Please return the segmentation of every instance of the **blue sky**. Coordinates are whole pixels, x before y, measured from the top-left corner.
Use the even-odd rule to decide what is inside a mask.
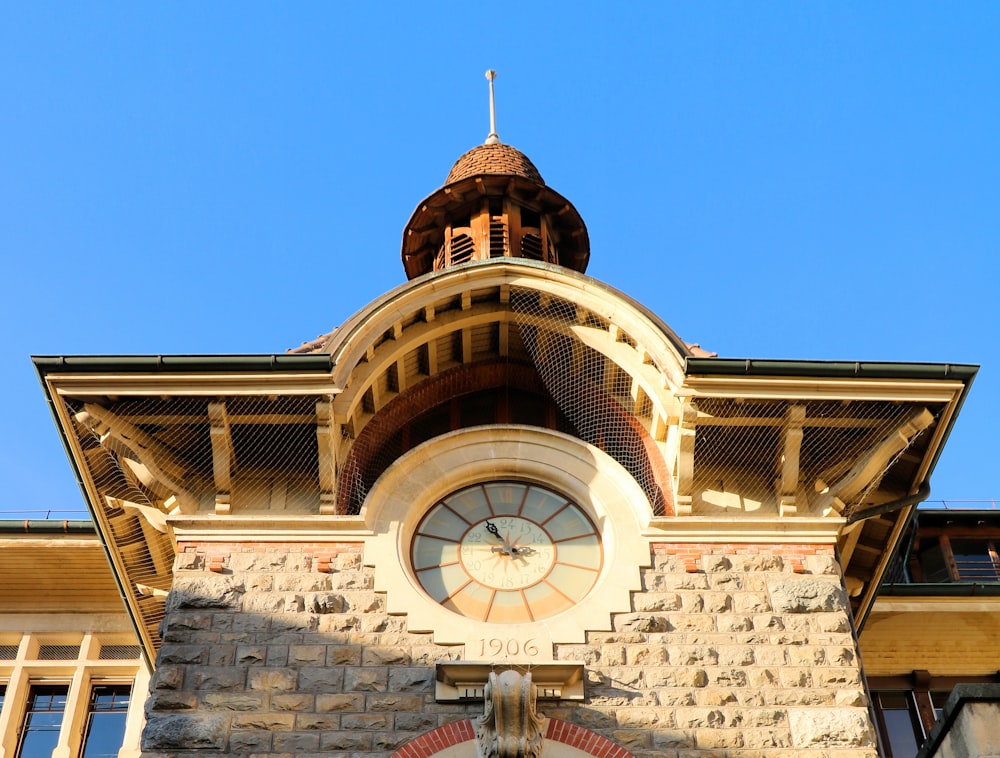
[[[549,185],[572,200],[589,227],[593,255],[588,273],[647,303],[683,337],[727,357],[925,361],[983,365],[932,481],[933,499],[1000,499],[994,476],[1000,411],[998,286],[1000,271],[1000,4],[992,3],[523,3],[140,3],[0,4],[0,248],[6,273],[0,316],[8,357],[0,366],[7,421],[0,459],[6,511],[81,508],[82,502],[28,357],[33,354],[276,353],[330,330],[371,299],[405,280],[398,255],[403,226],[417,203],[441,185],[453,161],[489,132],[485,69],[495,69],[500,138],[530,155]]]

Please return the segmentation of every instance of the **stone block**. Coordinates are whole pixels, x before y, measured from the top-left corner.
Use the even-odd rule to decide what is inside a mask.
[[[327,647],[326,666],[356,666],[361,664],[362,647],[359,645],[331,645]]]
[[[288,665],[288,656],[289,646],[276,644],[271,644],[267,646],[266,658],[265,662],[267,666],[276,667],[284,667]]]
[[[236,647],[231,645],[216,644],[209,647],[209,658],[208,662],[210,666],[232,666],[235,662]]]
[[[292,693],[271,694],[270,700],[271,708],[276,711],[302,713],[313,712],[315,701],[314,695],[307,693],[292,692]]]
[[[674,687],[685,688],[701,688],[708,685],[709,679],[707,672],[703,669],[687,668],[664,668],[650,668],[644,671],[644,681],[647,687],[658,688]]]
[[[237,647],[236,652],[236,662],[242,665],[261,665],[265,662],[267,650],[266,646],[258,645],[245,645]]]
[[[341,718],[339,714],[325,713],[319,714],[298,714],[296,717],[295,728],[300,731],[335,730],[340,728],[341,724]]]
[[[763,749],[782,748],[787,748],[791,746],[791,737],[787,726],[777,726],[765,728],[743,728],[744,748],[749,749],[761,749],[762,752],[749,755],[758,755],[762,758],[767,758],[775,754],[770,750]],[[800,754],[801,758],[813,758],[815,752],[810,752],[806,757]],[[794,758],[793,754],[781,753],[790,757]],[[841,758],[841,752],[836,755]]]
[[[725,668],[721,669],[709,669],[709,682],[715,686],[727,688],[738,687],[745,687],[749,685],[749,679],[748,670],[733,668]]]
[[[712,614],[726,613],[732,610],[732,596],[725,592],[713,592],[704,593],[705,610]]]
[[[371,591],[345,591],[343,594],[344,603],[343,610],[347,612],[366,614],[371,613],[384,612],[384,596]]]
[[[718,728],[725,726],[726,722],[726,717],[722,709],[696,708],[676,708],[674,715],[676,726],[683,728],[703,728],[707,727]]]
[[[363,648],[362,659],[362,666],[369,666],[392,665],[405,665],[410,663],[410,657],[407,649],[403,647],[387,646],[371,646]]]
[[[178,574],[174,580],[173,586],[167,599],[166,607],[168,614],[175,610],[212,608],[227,609],[240,607],[245,589],[242,580],[234,576],[211,574],[198,574],[192,575]]]
[[[371,694],[366,696],[364,708],[354,709],[359,711],[363,710],[369,712],[417,712],[421,710],[423,705],[423,696],[418,694],[405,695],[393,693],[387,694]]]
[[[361,753],[370,751],[373,741],[373,736],[371,732],[350,732],[343,729],[337,732],[321,734],[320,748],[324,751],[339,751],[345,753]]]
[[[336,694],[320,694],[316,695],[316,711],[321,713],[338,712],[363,712],[365,709],[365,700],[363,695],[354,693],[346,694],[334,693]]]
[[[271,614],[284,612],[288,601],[288,596],[278,593],[254,593],[247,596],[244,600],[244,609],[246,613],[257,614]]]
[[[235,553],[230,556],[229,567],[234,573],[253,572],[274,572],[284,570],[286,561],[286,554],[278,552],[248,552],[246,553]]]
[[[705,646],[671,646],[668,650],[669,659],[672,665],[677,666],[710,666],[718,663],[718,651],[713,648]]]
[[[187,689],[198,691],[207,690],[217,691],[234,690],[241,690],[245,688],[246,680],[246,669],[242,667],[199,667],[188,669],[185,679],[185,685]]]
[[[175,714],[163,715],[151,712],[148,716],[142,736],[142,750],[147,751],[197,750],[201,749],[222,750],[226,745],[230,720],[227,715],[185,714]]]
[[[667,616],[667,629],[662,631],[673,631],[678,633],[691,632],[714,632],[716,629],[716,618],[708,614],[693,614],[675,613]]]
[[[321,645],[290,645],[288,649],[288,661],[287,665],[292,666],[310,665],[317,666],[321,666],[325,664],[327,652],[325,646]]]
[[[698,704],[694,694],[691,690],[670,688],[672,689],[657,689],[653,694],[658,704],[662,707],[693,706]]]
[[[668,664],[668,655],[665,647],[659,645],[639,646],[631,645],[626,647],[626,661],[628,665],[635,666],[658,666]]]
[[[396,730],[423,733],[434,728],[438,725],[436,715],[414,712],[397,712],[394,716],[394,725]]]
[[[232,728],[237,729],[261,729],[273,731],[284,731],[291,730],[294,725],[294,715],[290,713],[239,713],[232,716]]]
[[[307,752],[315,752],[320,750],[320,734],[312,732],[294,732],[277,733],[273,735],[273,750],[277,752],[285,752],[297,755]]]
[[[180,689],[183,685],[185,667],[178,665],[165,665],[159,662],[156,670],[152,678],[151,685],[151,690],[173,690]]]
[[[851,630],[850,622],[846,613],[840,612],[833,612],[829,613],[819,613],[811,618],[817,630],[821,632],[832,633],[847,633]]]
[[[388,684],[388,669],[381,667],[376,668],[346,667],[344,671],[344,692],[383,692],[387,690]]]
[[[738,698],[734,691],[725,689],[707,688],[698,693],[697,703],[701,706],[721,706],[738,704]]]
[[[828,612],[847,608],[846,596],[839,583],[825,579],[811,578],[774,580],[768,583],[769,591],[775,612],[784,613],[807,613]]]
[[[743,615],[734,615],[720,614],[717,619],[718,632],[736,632],[751,631],[754,627],[753,622],[750,617]]]
[[[679,594],[675,593],[636,593],[633,597],[635,611],[640,612],[662,612],[679,610],[681,607],[681,598]]]
[[[388,669],[388,690],[392,692],[416,692],[429,693],[433,692],[434,670],[426,668],[396,667]]]
[[[738,613],[751,614],[761,614],[766,613],[772,610],[771,605],[766,593],[758,592],[742,592],[733,594],[733,611]]]
[[[204,569],[205,563],[205,559],[204,555],[193,552],[184,552],[176,554],[174,565],[175,571],[192,571]]]
[[[248,682],[250,690],[258,690],[270,692],[289,692],[296,689],[298,673],[295,668],[281,668],[260,667],[250,669]]]
[[[273,616],[271,620],[271,630],[278,633],[287,632],[308,632],[315,631],[318,627],[318,616],[307,613],[290,613]]]
[[[153,692],[146,701],[147,712],[187,711],[196,709],[198,704],[197,696],[193,693],[172,691],[171,690]]]
[[[206,694],[201,697],[201,702],[207,709],[213,710],[250,711],[263,709],[264,700],[263,696],[239,693],[220,692]]]
[[[229,746],[231,752],[248,754],[269,752],[272,744],[272,733],[266,730],[238,730],[230,733]]]
[[[790,731],[793,746],[798,748],[819,747],[827,748],[846,747],[867,747],[874,744],[874,738],[867,710],[862,708],[791,708],[789,712]]]
[[[300,670],[298,677],[298,688],[303,691],[321,693],[341,691],[345,684],[345,674],[343,668],[308,667]]]
[[[209,651],[208,646],[189,645],[163,644],[157,658],[158,664],[178,664],[195,665],[208,663]]]
[[[753,665],[756,661],[756,656],[754,650],[748,646],[720,646],[718,649],[718,662],[725,666],[748,666]]]
[[[283,592],[296,592],[300,593],[329,591],[334,587],[330,576],[326,574],[310,573],[286,573],[277,575],[275,585],[277,590]]]
[[[358,730],[387,730],[392,728],[393,722],[392,714],[381,713],[345,714],[340,717],[343,729]]]
[[[311,613],[323,614],[342,613],[346,608],[346,603],[343,596],[332,592],[315,592],[304,594],[304,608]]]
[[[319,616],[318,631],[325,634],[344,632],[356,632],[360,627],[360,620],[358,616],[350,614],[324,614]]]
[[[703,612],[705,606],[704,597],[701,592],[684,592],[679,594],[681,600],[682,610],[688,613],[699,613]]]
[[[733,729],[703,728],[695,730],[695,743],[699,749],[723,749],[742,748],[744,744],[744,737],[741,729]]]

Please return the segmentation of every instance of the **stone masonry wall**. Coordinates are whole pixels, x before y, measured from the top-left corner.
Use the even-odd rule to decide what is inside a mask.
[[[214,755],[385,758],[416,737],[438,727],[480,715],[482,704],[441,704],[434,702],[434,662],[464,658],[463,646],[435,646],[430,634],[407,633],[405,618],[384,613],[384,597],[372,590],[374,569],[363,566],[360,544],[179,544],[174,586],[161,629],[163,641],[151,687],[143,742],[144,758],[179,758]],[[588,699],[581,703],[540,702],[542,714],[593,730],[642,757],[693,758],[875,758],[876,751],[840,572],[830,548],[823,546],[655,545],[651,569],[643,571],[644,592],[633,595],[634,613],[615,615],[611,632],[589,632],[587,644],[557,645],[555,658],[586,663]]]

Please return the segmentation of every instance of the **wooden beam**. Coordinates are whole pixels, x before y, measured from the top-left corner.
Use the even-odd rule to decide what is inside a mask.
[[[227,412],[225,402],[211,402],[207,405],[210,424],[210,434],[213,456],[213,474],[216,493],[215,500],[215,514],[227,514],[231,512],[232,475],[235,469],[236,462],[230,422]]]
[[[317,469],[320,491],[320,514],[336,514],[336,456],[337,442],[339,435],[339,426],[335,423],[332,397],[316,402],[316,428],[318,448]]]
[[[696,436],[696,427],[698,414],[697,403],[694,399],[689,399],[683,404],[679,429],[680,438],[678,447],[676,507],[678,516],[691,514],[693,498],[694,472],[694,460]]]
[[[798,490],[800,465],[800,453],[803,436],[803,426],[806,416],[806,406],[799,404],[790,404],[786,412],[786,420],[784,446],[781,456],[779,483],[777,495],[779,516],[792,516],[797,515],[796,495]]]

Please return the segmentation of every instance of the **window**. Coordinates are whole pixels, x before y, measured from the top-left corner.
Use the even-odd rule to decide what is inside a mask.
[[[908,675],[891,677],[872,677],[868,679],[879,734],[887,756],[891,758],[913,758],[931,730],[935,721],[940,715],[953,687],[958,684],[988,683],[997,682],[998,676],[933,677],[926,671],[915,671]]]
[[[68,693],[67,686],[31,686],[28,709],[24,720],[17,753],[18,758],[33,758],[37,756],[50,755],[57,745]]]
[[[129,685],[95,685],[91,691],[83,753],[83,758],[115,758],[123,744],[131,689]]]
[[[884,691],[872,693],[875,705],[878,724],[886,754],[892,758],[913,758],[916,754],[923,736],[912,693],[907,691]]]
[[[943,534],[939,536],[921,536],[918,554],[918,563],[913,568],[914,580],[926,582],[963,582],[994,583],[1000,581],[1000,555],[998,551],[1000,540],[948,535]]]

